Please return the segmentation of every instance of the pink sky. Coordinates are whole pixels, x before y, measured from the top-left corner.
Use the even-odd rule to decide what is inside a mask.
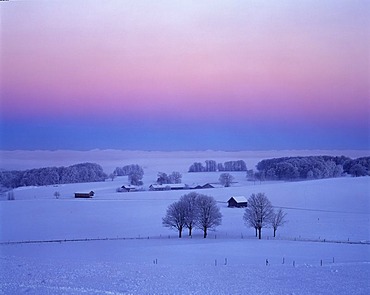
[[[354,128],[369,132],[369,89],[370,15],[368,1],[332,1],[221,1],[56,1],[14,2],[1,4],[2,28],[2,83],[2,120],[37,119],[59,116],[65,120],[88,114],[101,119],[135,114],[153,120],[185,120],[212,121],[225,116],[231,122],[255,124],[263,117],[275,127],[279,124],[314,124],[316,128],[332,125],[348,120]]]

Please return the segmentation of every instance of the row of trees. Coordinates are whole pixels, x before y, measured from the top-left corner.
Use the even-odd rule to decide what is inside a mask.
[[[316,179],[338,177],[342,176],[344,174],[350,174],[354,176],[361,176],[370,175],[370,157],[366,157],[353,160],[343,156],[339,157],[325,156],[312,156],[310,157],[289,157],[266,159],[259,162],[256,167],[258,171],[254,174],[251,170],[247,172],[247,177],[262,180],[287,180],[310,179]]]
[[[165,216],[162,220],[162,224],[166,227],[172,228],[178,231],[179,238],[181,238],[183,229],[186,228],[189,230],[189,236],[192,236],[192,230],[197,227],[203,231],[203,237],[206,238],[209,230],[214,228],[221,224],[222,220],[222,216],[214,198],[209,196],[192,192],[181,197],[179,201],[172,203],[168,208]]]
[[[217,163],[216,161],[212,160],[206,160],[204,165],[200,162],[196,162],[191,165],[189,169],[189,172],[212,172],[221,171],[219,172],[226,171],[247,171],[247,167],[244,161],[243,160],[233,161],[228,161],[224,163]]]
[[[189,236],[192,236],[192,230],[197,227],[203,231],[203,237],[206,238],[209,229],[213,229],[220,225],[222,220],[222,216],[214,198],[209,196],[192,192],[181,197],[179,201],[172,203],[167,209],[166,215],[162,219],[162,224],[167,227],[177,230],[180,239],[182,236],[182,232],[186,227],[189,231]],[[248,200],[248,205],[243,216],[246,226],[254,228],[257,237],[261,240],[262,234],[262,228],[267,227],[272,227],[275,236],[278,228],[286,223],[286,213],[281,209],[275,211],[271,203],[264,193],[252,194]]]
[[[104,181],[107,177],[101,166],[95,163],[83,163],[65,167],[50,167],[26,170],[24,171],[0,171],[0,184],[5,187],[10,188],[14,188],[24,186],[37,186],[61,184],[71,183],[92,182]]]

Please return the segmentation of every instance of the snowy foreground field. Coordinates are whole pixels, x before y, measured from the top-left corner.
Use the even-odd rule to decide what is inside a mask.
[[[354,178],[350,177],[300,182],[271,182],[255,183],[247,181],[244,173],[233,173],[236,182],[229,188],[202,189],[197,192],[213,196],[217,201],[223,216],[223,223],[204,240],[201,231],[196,230],[191,240],[185,233],[182,239],[177,239],[177,233],[162,226],[161,220],[170,204],[189,191],[178,191],[117,193],[115,189],[128,182],[126,177],[100,183],[71,184],[56,186],[18,188],[14,191],[15,201],[0,200],[0,294],[370,294],[370,177]],[[115,167],[137,163],[145,167],[144,185],[155,183],[157,172],[180,171],[183,175],[183,182],[188,184],[210,182],[217,182],[220,173],[186,173],[192,162],[213,159],[220,162],[228,160],[243,159],[251,170],[261,158],[282,156],[282,152],[258,153],[247,152],[231,153],[214,152],[204,153],[152,153],[128,152],[126,158],[112,150],[113,158],[107,158],[105,153],[91,152],[64,153],[53,165],[49,152],[34,152],[34,167],[66,165],[87,161],[93,161],[103,166],[105,172],[110,173]],[[272,229],[262,229],[263,240],[257,240],[254,236],[254,230],[246,227],[242,221],[243,209],[227,208],[227,200],[232,196],[248,196],[258,192],[264,192],[275,207],[283,207],[287,215],[288,223],[277,230],[277,238],[272,237]],[[8,169],[22,169],[31,168],[32,152],[10,152],[2,164]],[[73,192],[92,190],[96,193],[94,199],[73,199]],[[307,151],[301,155],[324,154]],[[59,200],[54,197],[56,190],[61,194]],[[354,157],[364,155],[343,154]],[[336,156],[343,153],[331,152]]]

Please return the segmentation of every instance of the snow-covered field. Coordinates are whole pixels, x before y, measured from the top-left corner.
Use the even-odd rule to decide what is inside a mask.
[[[100,183],[70,184],[55,186],[18,188],[14,191],[15,201],[0,200],[0,294],[366,294],[370,293],[370,177],[354,178],[350,177],[300,182],[248,182],[244,173],[233,173],[236,182],[232,187],[198,190],[217,199],[224,222],[204,240],[200,231],[195,231],[193,238],[177,239],[177,233],[162,226],[161,221],[168,205],[190,191],[141,192],[117,193],[116,188],[128,182],[126,176]],[[212,159],[218,162],[243,159],[250,170],[262,158],[285,156],[326,154],[356,157],[368,155],[365,151],[340,152],[332,151],[211,152],[132,152],[110,151],[74,152],[19,152],[1,152],[2,168],[11,169],[67,165],[91,160],[102,165],[106,173],[110,173],[115,167],[138,163],[143,166],[145,187],[155,182],[157,172],[180,171],[183,175],[183,182],[188,184],[210,182],[217,182],[220,173],[186,173],[192,162]],[[242,219],[243,209],[227,208],[226,201],[232,196],[249,195],[264,191],[275,207],[284,207],[289,222],[277,230],[277,238],[272,238],[272,229],[262,229],[263,240],[255,240],[253,229],[245,227]],[[94,190],[96,194],[93,199],[73,199],[73,192]],[[59,200],[54,197],[56,190],[61,194]]]

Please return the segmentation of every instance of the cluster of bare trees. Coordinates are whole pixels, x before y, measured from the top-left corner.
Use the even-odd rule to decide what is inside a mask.
[[[274,237],[276,236],[276,232],[278,228],[286,223],[286,213],[284,213],[282,209],[275,211],[271,203],[264,193],[260,193],[256,194],[252,194],[248,200],[248,205],[243,216],[246,226],[255,228],[256,236],[257,238],[257,234],[259,239],[261,239],[263,227],[272,227],[274,232]]]
[[[192,235],[192,230],[197,227],[203,231],[203,237],[206,238],[209,229],[213,229],[220,225],[222,220],[222,216],[214,198],[209,196],[192,192],[181,197],[179,201],[172,203],[167,209],[166,215],[162,219],[162,224],[167,227],[177,230],[180,239],[184,229],[188,229],[190,237]],[[267,227],[273,228],[274,238],[278,228],[286,223],[286,214],[281,208],[275,211],[271,203],[264,193],[252,194],[248,200],[248,205],[243,216],[246,226],[254,228],[257,236],[260,240],[262,236],[262,228]]]
[[[182,174],[179,172],[175,171],[168,175],[167,174],[163,172],[159,172],[158,174],[157,183],[162,185],[163,184],[177,184],[181,183],[182,179]]]
[[[121,167],[117,167],[109,176],[112,180],[113,181],[116,176],[128,176],[128,180],[131,185],[143,185],[143,181],[142,180],[144,175],[144,171],[142,167],[137,164],[130,164],[132,165],[128,165]]]
[[[187,228],[191,237],[193,228],[200,228],[203,232],[203,237],[206,238],[209,229],[213,229],[221,224],[222,216],[214,198],[209,196],[192,192],[181,197],[179,201],[172,203],[168,208],[165,216],[162,220],[162,224],[166,227],[172,228],[178,231],[179,237],[181,239],[183,229]]]

